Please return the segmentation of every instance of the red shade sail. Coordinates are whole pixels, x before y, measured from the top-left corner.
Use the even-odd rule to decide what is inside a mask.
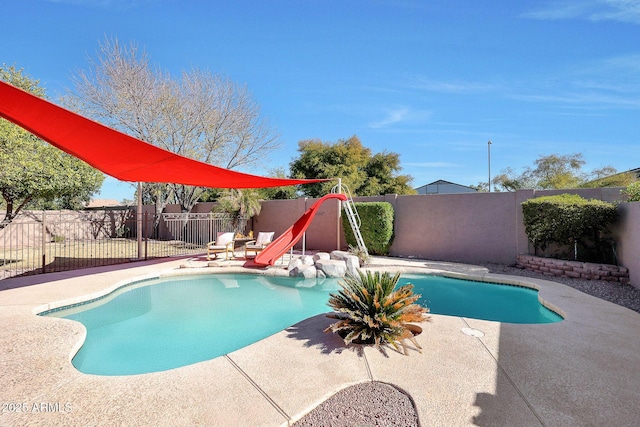
[[[327,181],[323,179],[312,180],[271,178],[242,173],[218,167],[181,156],[115,130],[65,109],[4,82],[0,81],[0,116],[20,126],[58,148],[82,160],[109,175],[123,181],[173,183],[216,188],[260,188],[304,184]]]

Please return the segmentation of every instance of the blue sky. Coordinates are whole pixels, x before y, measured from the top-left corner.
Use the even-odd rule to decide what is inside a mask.
[[[373,152],[390,151],[400,154],[403,173],[413,175],[415,187],[441,179],[472,186],[488,178],[488,140],[491,140],[491,176],[509,166],[519,172],[541,155],[584,153],[586,171],[610,165],[621,171],[640,167],[640,0],[495,1],[491,0],[359,0],[196,1],[188,0],[15,0],[4,2],[0,16],[0,62],[20,67],[43,84],[53,102],[71,85],[73,70],[88,69],[88,61],[106,36],[144,48],[155,65],[175,75],[196,67],[225,75],[248,88],[264,115],[280,134],[283,147],[253,173],[266,174],[270,168],[287,166],[297,155],[298,141],[315,138],[331,142],[357,135]],[[108,179],[98,198],[132,198],[133,186]]]

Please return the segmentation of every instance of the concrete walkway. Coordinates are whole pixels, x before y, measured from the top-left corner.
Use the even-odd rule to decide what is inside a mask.
[[[563,322],[543,325],[518,325],[447,316],[432,315],[432,322],[422,324],[423,333],[416,338],[424,350],[404,356],[388,348],[386,356],[371,347],[345,346],[336,335],[321,332],[332,321],[321,315],[306,320],[253,345],[215,359],[164,372],[111,378],[79,373],[69,362],[84,338],[84,327],[73,321],[33,315],[36,310],[55,301],[78,300],[87,295],[100,295],[120,282],[146,275],[209,271],[232,271],[238,262],[221,262],[221,267],[198,268],[205,262],[180,260],[141,263],[3,280],[0,288],[0,381],[1,425],[148,425],[285,426],[301,417],[336,392],[352,384],[373,380],[389,383],[408,393],[414,400],[422,426],[633,426],[640,425],[640,314],[550,281],[487,274],[483,268],[455,264],[387,258],[373,259],[378,268],[411,272],[435,272],[488,281],[524,283],[540,288],[540,298],[566,316]],[[482,337],[469,336],[461,331],[470,328],[484,333]]]

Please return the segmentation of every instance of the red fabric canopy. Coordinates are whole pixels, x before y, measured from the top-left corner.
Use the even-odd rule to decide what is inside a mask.
[[[0,81],[0,116],[18,125],[60,149],[82,160],[105,173],[122,181],[175,183],[216,188],[262,188],[313,183],[327,180],[286,179],[263,177],[229,170],[184,157],[122,133],[65,109],[4,82]]]

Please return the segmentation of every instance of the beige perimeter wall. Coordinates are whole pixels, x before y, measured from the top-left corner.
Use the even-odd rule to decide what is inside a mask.
[[[618,202],[623,200],[619,188],[552,191],[521,190],[507,193],[477,193],[465,194],[359,197],[354,201],[387,201],[393,205],[395,214],[394,240],[391,249],[391,256],[424,258],[434,260],[472,263],[489,262],[515,265],[518,254],[528,254],[530,249],[523,223],[521,203],[531,198],[568,192],[578,194],[584,197]],[[620,219],[613,230],[620,265],[627,267],[630,271],[631,283],[640,288],[640,203],[620,203]],[[248,224],[248,228],[257,231],[273,231],[278,235],[292,225],[315,200],[301,198],[294,200],[279,200],[263,202],[262,212]],[[323,205],[306,234],[306,249],[319,250],[346,249],[342,227],[338,228],[338,202],[331,200]],[[296,245],[297,250],[302,248],[302,241]]]
[[[622,203],[619,206],[620,218],[614,230],[614,237],[619,264],[628,268],[630,277],[630,283],[636,287],[640,288],[640,202]]]

